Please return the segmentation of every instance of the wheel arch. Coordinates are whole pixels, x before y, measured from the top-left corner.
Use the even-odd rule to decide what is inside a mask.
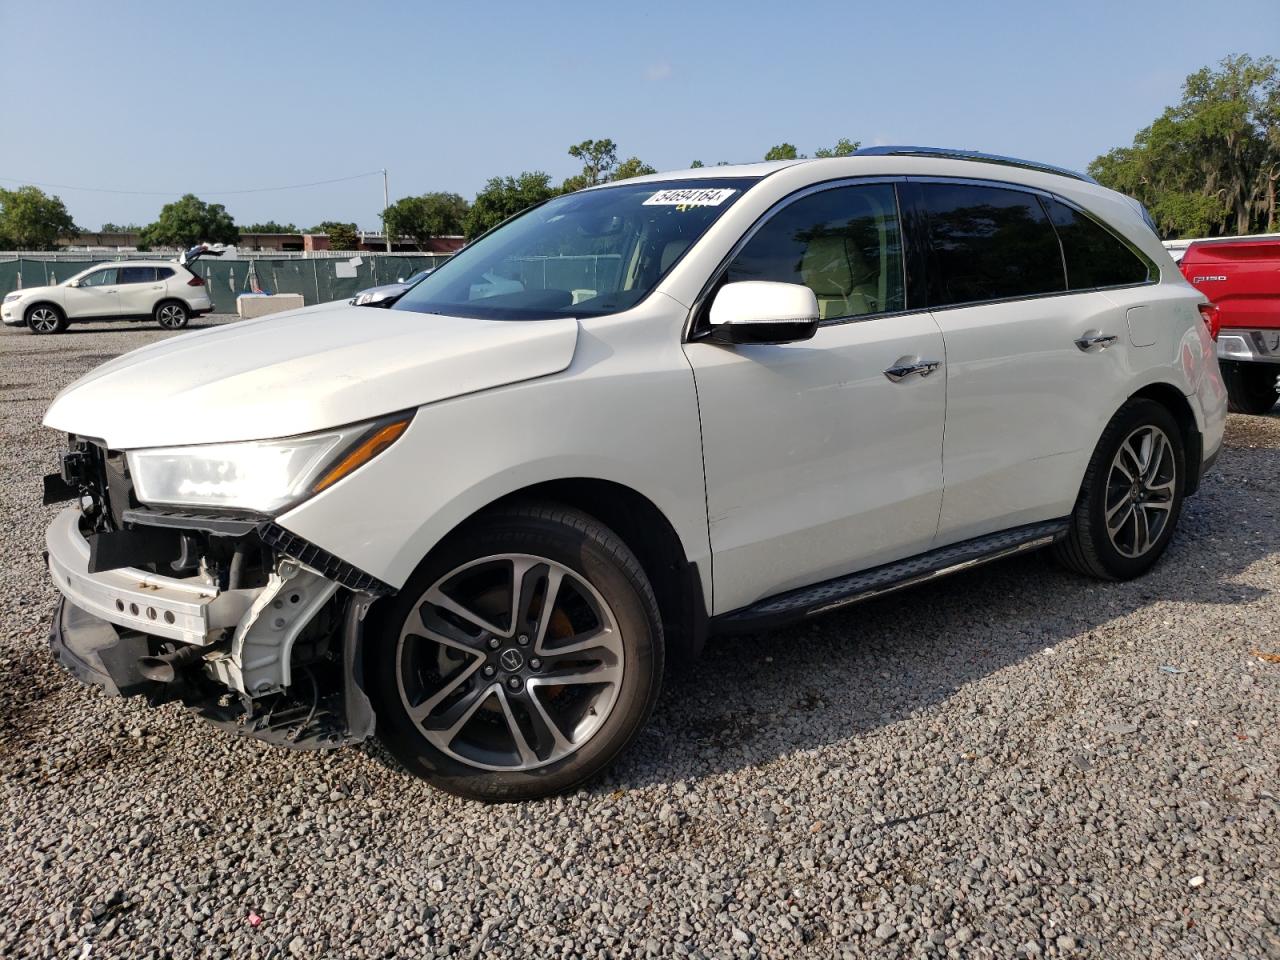
[[[635,554],[648,576],[659,604],[669,662],[689,662],[700,653],[707,634],[708,609],[703,587],[703,579],[696,563],[690,561],[679,535],[671,521],[652,500],[634,489],[616,481],[587,477],[577,477],[541,481],[507,492],[471,512],[451,529],[456,530],[483,514],[517,502],[549,503],[580,510],[612,529]]]
[[[23,311],[23,315],[24,321],[27,321],[32,311],[39,307],[44,306],[51,307],[61,315],[66,320],[70,319],[65,308],[55,300],[46,298],[36,300],[26,306]]]
[[[1174,385],[1166,382],[1156,382],[1146,385],[1129,396],[1128,400],[1149,399],[1165,407],[1173,416],[1179,426],[1187,458],[1185,495],[1192,495],[1199,487],[1203,454],[1203,438],[1193,409],[1187,397]]]
[[[190,315],[194,310],[190,303],[182,297],[174,295],[170,293],[166,293],[154,302],[151,310],[152,316],[163,304],[171,302],[181,304],[187,311]]]

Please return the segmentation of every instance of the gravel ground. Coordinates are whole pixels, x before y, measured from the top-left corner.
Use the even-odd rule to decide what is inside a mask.
[[[1098,584],[1061,572],[1041,556],[1004,563],[829,616],[811,627],[713,643],[695,669],[670,681],[651,727],[606,780],[576,795],[535,803],[489,807],[445,796],[398,772],[377,747],[301,755],[227,737],[171,705],[157,710],[87,691],[51,662],[44,641],[54,593],[41,564],[42,532],[54,509],[39,506],[39,476],[53,466],[61,440],[38,423],[55,391],[102,360],[166,335],[143,325],[102,326],[47,338],[0,331],[0,501],[0,796],[0,955],[64,957],[702,956],[707,957],[1280,957],[1280,836],[1277,715],[1280,666],[1252,652],[1280,653],[1280,417],[1230,419],[1226,452],[1200,494],[1188,503],[1177,539],[1153,574],[1132,584]]]

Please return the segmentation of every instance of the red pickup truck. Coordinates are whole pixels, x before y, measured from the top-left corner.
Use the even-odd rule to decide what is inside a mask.
[[[1185,277],[1218,308],[1210,319],[1210,329],[1218,344],[1218,355],[1232,412],[1259,414],[1269,412],[1280,398],[1277,379],[1280,374],[1280,235],[1260,238],[1237,238],[1196,241],[1188,247],[1179,265]]]

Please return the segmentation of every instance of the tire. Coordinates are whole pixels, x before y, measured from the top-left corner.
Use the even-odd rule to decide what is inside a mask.
[[[153,317],[163,329],[176,330],[184,328],[189,320],[189,312],[186,306],[178,301],[168,300],[157,304],[153,311]]]
[[[1236,413],[1259,415],[1269,412],[1280,399],[1280,392],[1277,388],[1277,378],[1280,374],[1280,366],[1262,363],[1244,363],[1232,361],[1222,361],[1221,369],[1227,390],[1229,410]]]
[[[1103,580],[1128,580],[1144,574],[1157,562],[1171,539],[1181,512],[1187,472],[1185,447],[1179,425],[1167,408],[1149,399],[1129,400],[1108,423],[1091,458],[1066,536],[1052,546],[1056,559],[1072,571]],[[1145,437],[1153,437],[1152,452],[1145,472],[1141,471]],[[1124,477],[1140,474],[1132,483]],[[1145,521],[1145,544],[1141,524]],[[1155,437],[1162,436],[1167,447]],[[1128,445],[1128,453],[1120,453]]]
[[[33,333],[42,335],[61,333],[66,330],[68,323],[65,313],[55,305],[46,303],[33,304],[26,312],[26,323],[29,330]]]
[[[589,515],[552,504],[528,504],[495,510],[463,526],[431,553],[396,596],[373,615],[366,652],[366,668],[382,743],[411,773],[452,794],[487,801],[532,799],[574,789],[607,768],[631,742],[648,719],[658,696],[663,672],[664,642],[658,605],[647,576],[635,556],[615,534]],[[558,584],[549,606],[545,599],[552,581]],[[573,676],[580,683],[554,683]]]

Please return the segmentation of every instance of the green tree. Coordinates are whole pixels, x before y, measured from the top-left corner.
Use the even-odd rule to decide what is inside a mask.
[[[483,233],[515,214],[555,196],[558,191],[550,185],[550,175],[540,171],[525,172],[516,177],[495,177],[490,179],[472,203],[465,220],[465,234],[469,240]]]
[[[148,247],[171,246],[186,248],[202,242],[215,243],[234,243],[238,240],[239,232],[231,216],[222,204],[207,204],[192,194],[187,194],[178,200],[164,205],[156,221],[143,229],[140,242]]]
[[[1226,57],[1216,68],[1204,68],[1186,77],[1181,102],[1166,109],[1152,124],[1137,133],[1131,146],[1117,148],[1093,160],[1088,171],[1103,184],[1128,194],[1146,204],[1162,234],[1181,237],[1245,232],[1276,227],[1276,178],[1280,171],[1280,71],[1274,58]]]
[[[860,141],[852,141],[846,138],[840,138],[833,147],[823,148],[816,149],[814,156],[817,158],[842,157],[852,155],[860,146]]]
[[[12,190],[0,188],[0,247],[28,250],[50,250],[56,248],[56,239],[74,236],[79,231],[60,197],[47,195],[37,187],[28,185]]]
[[[470,205],[457,193],[433,192],[417,196],[401,198],[384,211],[384,228],[391,237],[410,237],[420,251],[433,237],[460,235],[464,230]]]
[[[309,234],[327,234],[330,250],[352,250],[357,248],[359,238],[356,224],[350,222],[324,221],[305,232]]]
[[[654,174],[658,171],[653,167],[643,162],[638,157],[632,157],[618,163],[610,177],[611,181],[620,181],[634,177]]]
[[[700,160],[695,159],[690,165],[690,169],[704,168],[704,163]]]
[[[251,224],[240,228],[241,234],[296,234],[300,232],[293,223],[281,224],[269,219],[269,221]]]
[[[569,155],[583,162],[583,170],[581,174],[566,179],[562,188],[563,192],[569,192],[606,182],[610,179],[610,175],[617,162],[617,147],[613,139],[585,140],[568,148]]]
[[[771,147],[766,153],[764,157],[764,161],[785,160],[794,160],[802,157],[797,153],[797,149],[792,143],[783,143]]]
[[[128,233],[141,232],[142,228],[140,225],[131,223],[129,224],[118,224],[111,222],[104,222],[100,229],[100,233]]]

